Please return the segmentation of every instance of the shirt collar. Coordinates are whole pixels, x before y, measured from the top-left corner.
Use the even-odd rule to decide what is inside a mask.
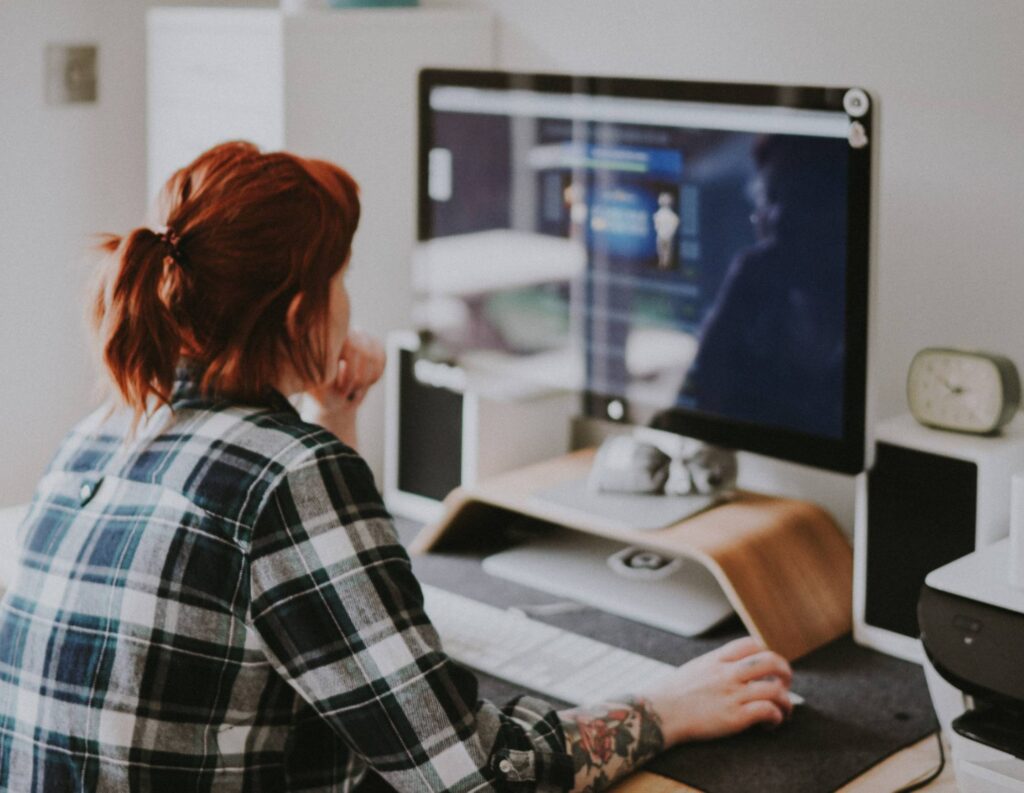
[[[172,409],[216,406],[221,407],[244,404],[271,408],[275,412],[286,412],[298,415],[297,411],[290,401],[279,391],[269,386],[262,396],[234,399],[228,395],[204,392],[200,387],[205,370],[202,364],[192,359],[185,358],[180,361],[176,368],[171,394],[170,404]]]

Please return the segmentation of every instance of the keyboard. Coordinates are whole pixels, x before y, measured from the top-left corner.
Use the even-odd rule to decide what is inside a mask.
[[[677,667],[534,620],[519,611],[498,608],[424,583],[425,610],[439,633],[445,650],[452,658],[479,671],[567,703],[580,704],[603,701],[641,690],[674,671]],[[796,694],[790,694],[795,705],[803,701]]]

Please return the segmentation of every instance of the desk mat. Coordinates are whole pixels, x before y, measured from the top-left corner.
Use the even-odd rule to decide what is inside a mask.
[[[795,662],[793,687],[807,702],[796,709],[792,720],[773,732],[757,728],[719,741],[681,745],[653,760],[646,769],[711,793],[823,793],[835,790],[891,755],[938,729],[921,667],[858,646],[847,635]],[[747,633],[736,618],[700,638],[685,638],[583,606],[579,610],[548,616],[532,613],[534,618],[665,662],[679,664]],[[423,582],[446,588],[494,605],[529,607],[553,603],[558,598],[486,574],[480,566],[480,554],[471,552],[433,553],[413,558],[414,571]],[[481,695],[499,703],[523,692],[520,688],[493,677],[479,674]],[[398,520],[399,532],[407,542],[415,533],[415,525]]]

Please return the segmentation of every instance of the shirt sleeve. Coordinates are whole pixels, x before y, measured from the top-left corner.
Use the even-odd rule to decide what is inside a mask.
[[[564,734],[552,706],[524,696],[500,708],[479,698],[474,673],[452,661],[443,651],[437,633],[424,612],[422,592],[363,459],[339,442],[315,448],[308,458],[292,467],[270,494],[254,529],[251,550],[251,626],[263,640],[270,663],[364,761],[398,791],[563,791],[573,784],[573,762],[566,752]]]

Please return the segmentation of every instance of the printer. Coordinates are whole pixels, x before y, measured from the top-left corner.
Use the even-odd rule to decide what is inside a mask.
[[[952,746],[957,779],[961,792],[1024,791],[1024,583],[1017,578],[1024,569],[1014,558],[1020,555],[1018,536],[997,542],[931,572],[925,579],[918,604],[918,620],[927,661],[925,671],[936,712]]]

